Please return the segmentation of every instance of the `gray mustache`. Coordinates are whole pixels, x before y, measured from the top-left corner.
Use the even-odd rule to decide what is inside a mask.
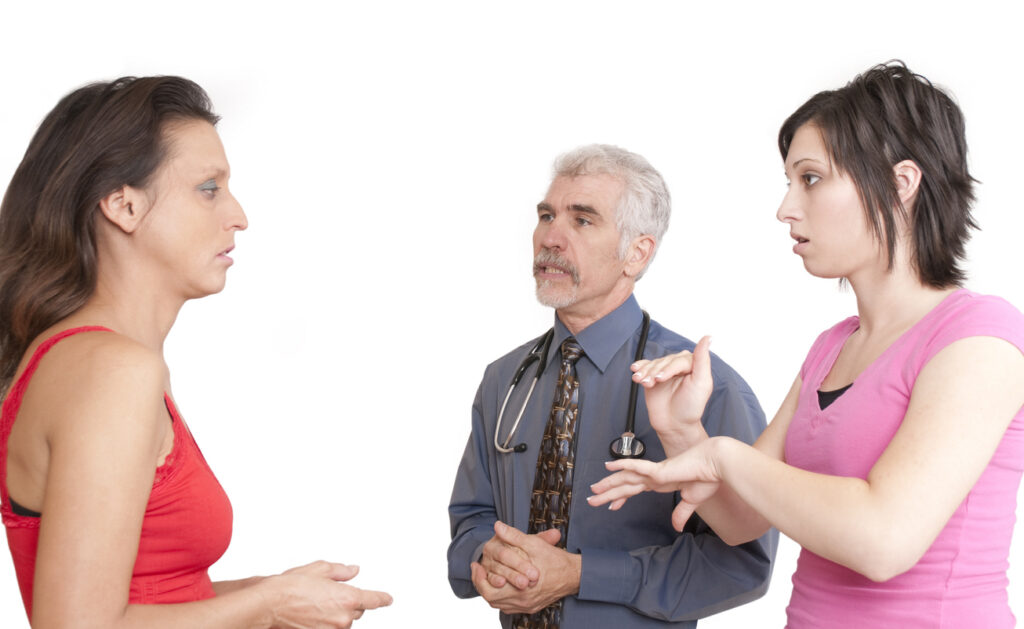
[[[555,266],[566,270],[570,275],[575,285],[579,283],[579,275],[577,269],[567,260],[562,257],[551,249],[543,248],[534,258],[533,272],[534,276],[547,266]]]

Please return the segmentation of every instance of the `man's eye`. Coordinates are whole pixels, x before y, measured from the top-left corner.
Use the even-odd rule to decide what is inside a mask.
[[[592,223],[590,220],[584,217],[578,217],[577,216],[576,221],[578,225],[583,226],[591,225]]]

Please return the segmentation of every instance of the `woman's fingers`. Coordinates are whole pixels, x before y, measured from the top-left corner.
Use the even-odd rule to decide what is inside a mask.
[[[624,458],[605,462],[605,467],[610,471],[626,471],[635,472],[648,475],[658,466],[655,462],[644,459]]]
[[[692,373],[695,378],[710,383],[712,379],[711,368],[710,350],[711,336],[704,336],[700,340],[694,350],[692,357]]]
[[[710,336],[703,336],[692,352],[687,350],[654,359],[646,359],[637,361],[631,364],[632,380],[648,387],[680,375],[687,375],[692,373],[710,376]]]
[[[393,603],[393,599],[391,595],[385,592],[368,590],[359,590],[358,598],[359,602],[359,609],[364,610],[369,610],[391,605]]]
[[[653,476],[660,468],[658,464],[647,460],[624,459],[605,463],[608,469],[616,472],[590,486],[594,495],[587,498],[589,504],[596,506],[611,503],[609,508],[616,511],[624,504],[626,499],[639,493],[650,490],[664,491],[661,483],[656,483]]]
[[[695,371],[695,355],[687,350],[679,353],[648,361],[639,361],[630,367],[633,371],[632,380],[648,388],[669,380],[675,377],[689,375]],[[701,351],[702,347],[698,346],[696,350]],[[704,348],[705,355],[707,357],[706,348]]]
[[[652,360],[634,363],[632,380],[648,387],[664,381],[681,373],[689,373],[691,368],[692,354],[687,351],[686,351]]]
[[[359,571],[359,566],[355,565],[349,565],[322,560],[318,560],[310,563],[287,570],[284,574],[304,574],[325,577],[337,581],[346,581],[351,579],[357,575]]]
[[[690,504],[682,500],[674,509],[671,517],[672,525],[676,531],[681,532],[696,509],[696,505]]]
[[[587,502],[592,506],[600,506],[605,504],[612,503],[609,507],[612,510],[616,510],[622,506],[628,498],[648,490],[648,487],[641,483],[632,483],[628,484],[616,485],[605,490],[600,493],[595,493],[587,498]],[[617,507],[614,503],[618,503]]]

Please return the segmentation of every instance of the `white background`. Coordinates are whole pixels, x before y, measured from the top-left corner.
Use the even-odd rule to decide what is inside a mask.
[[[675,214],[659,257],[636,291],[641,304],[662,323],[693,338],[713,333],[715,350],[747,378],[770,416],[779,404],[816,333],[855,311],[851,294],[805,274],[786,231],[773,217],[786,188],[775,138],[782,120],[816,91],[839,86],[874,63],[897,57],[954,93],[966,114],[973,174],[982,181],[975,214],[982,228],[969,246],[970,287],[1024,305],[1020,179],[1023,146],[1020,23],[1002,4],[925,2],[793,3],[560,2],[476,3],[433,2],[317,3],[96,2],[0,8],[0,178],[6,185],[39,121],[61,96],[83,83],[125,75],[182,74],[206,87],[223,119],[219,129],[235,174],[230,185],[248,213],[251,228],[239,237],[225,293],[185,307],[167,342],[167,357],[180,407],[235,505],[232,547],[212,571],[215,579],[267,574],[321,557],[362,565],[357,585],[391,591],[394,607],[365,616],[360,627],[410,627],[439,612],[455,627],[496,626],[495,612],[480,600],[458,601],[446,583],[447,500],[469,426],[470,405],[484,365],[550,326],[551,313],[533,299],[530,236],[554,155],[585,142],[614,143],[643,154],[663,173],[674,196]],[[771,591],[757,602],[700,623],[704,627],[782,627],[797,547],[788,541],[781,547]],[[0,627],[26,627],[10,562],[0,560]],[[1011,598],[1017,615],[1023,614],[1022,529],[1019,525],[1011,558]]]

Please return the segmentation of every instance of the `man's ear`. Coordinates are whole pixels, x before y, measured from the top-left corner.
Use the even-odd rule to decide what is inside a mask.
[[[912,160],[903,160],[893,166],[893,173],[898,194],[901,202],[907,210],[911,210],[921,182],[922,174],[920,167]]]
[[[100,200],[99,205],[100,210],[106,219],[126,233],[132,233],[138,228],[142,218],[148,209],[148,199],[142,190],[125,185]]]
[[[644,234],[633,239],[630,244],[626,254],[624,273],[631,278],[636,278],[646,268],[652,257],[657,244],[653,236]]]

